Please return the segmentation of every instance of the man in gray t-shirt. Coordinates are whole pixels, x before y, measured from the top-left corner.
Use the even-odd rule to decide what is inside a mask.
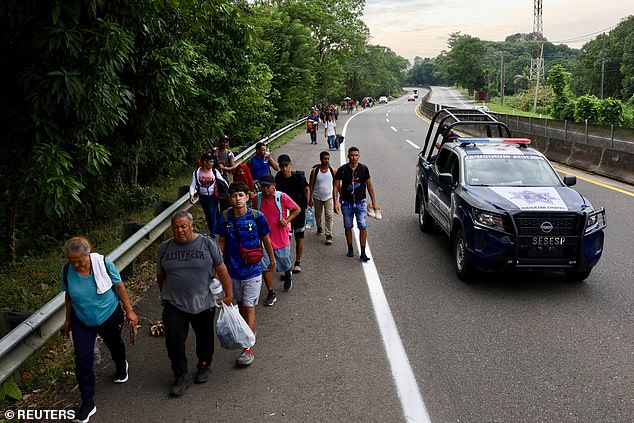
[[[215,272],[225,291],[224,303],[228,305],[232,303],[231,280],[219,249],[215,242],[210,238],[193,232],[193,219],[190,213],[185,211],[178,211],[172,217],[171,222],[173,238],[162,243],[157,252],[157,282],[161,291],[163,310],[162,316],[165,330],[165,341],[175,379],[170,391],[171,396],[181,396],[193,381],[187,377],[187,362],[185,342],[191,325],[196,337],[197,372],[193,382],[204,383],[208,381],[210,364],[213,358],[214,346],[213,333],[215,309],[209,287],[210,282]]]

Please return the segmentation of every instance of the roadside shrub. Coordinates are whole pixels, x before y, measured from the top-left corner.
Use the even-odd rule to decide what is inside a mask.
[[[623,104],[620,100],[609,98],[600,101],[600,110],[599,123],[606,125],[619,125],[623,123],[624,117],[624,109]]]
[[[574,117],[577,122],[584,122],[586,119],[589,122],[598,122],[599,113],[600,105],[600,100],[596,96],[592,95],[585,95],[578,98],[575,104],[575,108]]]

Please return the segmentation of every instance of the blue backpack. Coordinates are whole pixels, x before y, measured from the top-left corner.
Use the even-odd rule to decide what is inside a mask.
[[[279,212],[280,220],[283,216],[283,214],[281,202],[281,198],[282,192],[280,191],[276,191],[275,194],[275,202]],[[262,199],[262,192],[258,192],[257,195],[257,211],[261,211],[260,210]]]

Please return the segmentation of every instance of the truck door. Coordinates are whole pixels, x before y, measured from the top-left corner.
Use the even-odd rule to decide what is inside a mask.
[[[436,159],[433,170],[430,174],[428,191],[429,197],[430,212],[438,224],[447,232],[449,228],[450,203],[452,186],[445,186],[440,182],[439,175],[442,173],[446,173],[450,172],[450,163],[455,156],[449,149],[441,149]]]

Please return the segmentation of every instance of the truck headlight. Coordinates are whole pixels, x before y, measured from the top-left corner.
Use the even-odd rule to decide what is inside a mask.
[[[588,215],[586,222],[585,233],[586,235],[605,228],[606,227],[605,210],[602,208]]]
[[[505,228],[504,224],[503,215],[473,208],[473,212],[474,220],[476,224],[497,230],[505,232]]]

